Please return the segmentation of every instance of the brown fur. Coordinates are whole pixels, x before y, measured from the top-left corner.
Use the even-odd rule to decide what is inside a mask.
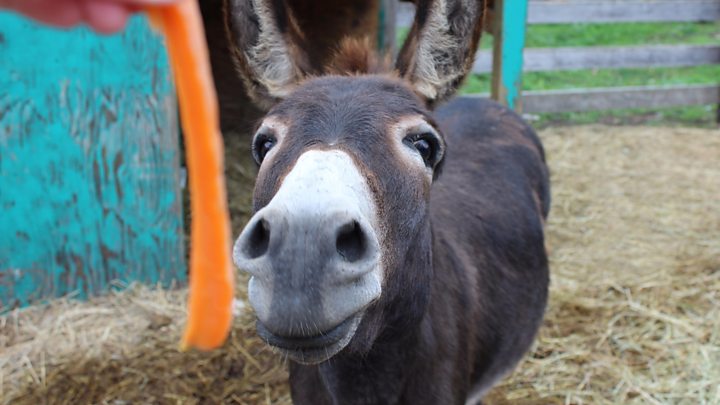
[[[370,43],[370,38],[366,37],[361,39],[357,38],[344,38],[340,44],[336,53],[325,68],[325,74],[349,75],[354,74],[376,74],[389,73],[393,71],[392,63],[389,55],[382,57],[378,55],[374,48]]]
[[[312,73],[317,74],[322,72],[332,58],[338,43],[344,38],[350,38],[359,39],[366,38],[373,43],[377,42],[378,20],[380,0],[287,0],[286,5],[295,17],[304,33],[306,40],[306,44],[303,48],[312,64]]]

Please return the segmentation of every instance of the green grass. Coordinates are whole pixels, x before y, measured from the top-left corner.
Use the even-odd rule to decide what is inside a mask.
[[[616,24],[584,24],[562,25],[532,25],[528,27],[526,46],[533,47],[580,46],[588,46],[599,45],[612,46],[643,44],[711,44],[720,42],[720,23],[618,23]]]
[[[526,40],[527,47],[610,46],[661,44],[720,44],[720,22],[710,23],[637,23],[605,24],[529,25]],[[700,84],[720,83],[720,65],[679,68],[626,69],[613,69],[547,72],[531,72],[523,75],[523,89],[528,90],[542,90],[622,86]],[[715,106],[692,106],[663,109],[634,109],[630,110],[577,113],[545,114],[539,116],[536,125],[588,123],[598,122],[661,125],[685,125],[709,127],[716,126]],[[490,92],[490,74],[470,76],[461,92],[462,94]],[[492,37],[485,34],[480,47],[487,49],[492,47]],[[407,36],[407,30],[398,30],[398,44]]]
[[[585,88],[612,86],[669,85],[717,83],[720,79],[720,65],[673,68],[584,70],[555,72],[528,72],[523,75],[523,90],[539,90]],[[490,92],[491,74],[483,74],[470,76],[461,91],[463,93],[477,93]]]

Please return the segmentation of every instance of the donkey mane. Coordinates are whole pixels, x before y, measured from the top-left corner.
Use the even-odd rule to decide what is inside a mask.
[[[329,74],[347,76],[351,75],[372,74],[391,74],[395,76],[399,76],[393,65],[391,57],[387,54],[383,56],[379,55],[372,45],[369,37],[361,38],[356,38],[346,37],[341,42],[329,63],[325,68],[325,73]]]

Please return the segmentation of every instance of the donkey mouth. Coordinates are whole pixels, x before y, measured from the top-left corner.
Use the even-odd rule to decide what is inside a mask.
[[[271,332],[258,320],[256,323],[257,332],[261,339],[295,361],[302,364],[315,364],[320,363],[329,359],[342,350],[350,341],[354,335],[362,318],[362,313],[357,313],[344,321],[332,329],[312,336],[281,336]]]

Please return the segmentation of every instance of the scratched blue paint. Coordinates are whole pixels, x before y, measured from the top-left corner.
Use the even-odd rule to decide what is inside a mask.
[[[102,38],[83,28],[65,32],[40,27],[16,15],[0,12],[0,180],[0,310],[72,293],[82,297],[107,290],[117,281],[139,281],[152,284],[185,283],[186,275],[180,192],[178,134],[174,94],[165,51],[159,38],[149,30],[144,18],[134,18],[124,34]]]
[[[517,101],[522,89],[523,50],[525,45],[526,25],[528,4],[528,0],[503,0],[503,6],[502,37],[503,35],[501,84],[505,89],[506,104],[510,109],[515,109]]]

